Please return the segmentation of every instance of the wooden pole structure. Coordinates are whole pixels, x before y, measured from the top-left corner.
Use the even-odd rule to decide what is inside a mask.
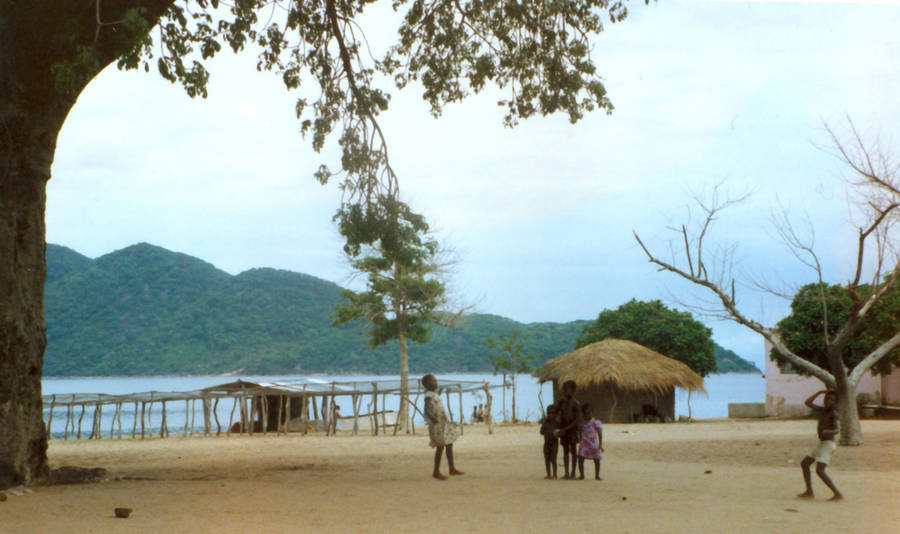
[[[190,401],[189,399],[185,399],[186,406],[185,409],[185,423],[184,427],[183,434],[184,437],[188,437],[188,428],[189,420],[188,413],[190,409]]]
[[[263,395],[260,400],[261,404],[263,434],[267,435],[269,416],[269,395]]]
[[[114,435],[114,432],[117,420],[118,419],[121,407],[121,403],[116,403],[116,411],[115,411],[111,422],[110,431],[110,439],[112,439]]]
[[[458,403],[459,409],[460,432],[460,436],[464,434],[464,421],[463,400],[462,387],[461,384],[458,387],[459,405]]]
[[[50,439],[52,422],[53,418],[53,413],[56,401],[56,396],[55,393],[52,397],[48,420],[46,432],[47,439]]]
[[[492,403],[492,396],[491,396],[487,380],[483,380],[483,386],[486,397],[485,418],[488,428],[489,434],[493,433]]]
[[[202,398],[202,404],[204,416],[204,435],[207,436],[211,435],[211,412],[210,414],[211,405],[210,400],[205,394]]]
[[[160,438],[167,437],[168,432],[167,431],[167,419],[166,406],[167,400],[162,400],[162,415],[160,433]]]
[[[64,430],[64,439],[67,440],[68,438],[70,423],[70,419],[74,430],[73,404],[67,404],[67,408],[66,423]]]
[[[122,409],[123,403],[119,401],[117,410],[118,414],[118,435],[119,439],[122,439],[122,414],[123,410]]]
[[[286,395],[285,411],[284,426],[284,430],[286,437],[290,428],[291,416],[291,411],[292,395]]]
[[[378,434],[378,416],[377,418],[378,387],[376,382],[373,382],[373,417],[373,421],[374,435],[377,436]]]
[[[82,422],[85,412],[85,404],[81,404],[82,409],[81,412],[78,422],[78,426],[76,439],[81,439],[81,428]]]
[[[217,427],[217,436],[221,434],[221,425],[217,413],[217,407],[220,399],[217,396],[213,404],[212,413],[216,423]]]
[[[307,435],[309,426],[309,398],[306,394],[307,385],[305,383],[303,386],[303,395],[301,398],[301,422],[303,426],[303,436]]]
[[[88,437],[88,440],[93,439],[97,432],[97,413],[99,409],[99,404],[94,404],[94,410],[92,414],[91,428],[91,432]]]
[[[418,412],[417,403],[418,401],[420,396],[420,392],[417,387],[417,391],[415,400],[413,404],[413,406]],[[414,416],[411,417],[411,422],[410,427],[412,431],[412,434],[415,435]]]
[[[253,395],[248,396],[249,407],[247,411],[247,419],[248,426],[246,429],[247,433],[252,437],[254,432],[254,419],[256,414],[257,404],[257,397]]]
[[[279,394],[278,399],[278,407],[276,429],[276,436],[280,436],[284,424],[283,419],[285,396]]]
[[[135,407],[134,411],[133,422],[132,439],[136,439],[136,431],[138,419],[138,412],[139,414],[138,405],[138,401],[135,401]]]
[[[244,433],[246,430],[246,399],[243,393],[241,393],[238,398],[239,400],[239,412],[240,420],[239,433]]]
[[[148,437],[152,437],[152,418],[153,398],[153,394],[151,391],[151,398],[148,403],[147,412],[147,433]]]
[[[141,427],[141,439],[144,439],[145,433],[145,418],[146,402],[141,402],[141,413],[140,417]]]
[[[444,389],[445,396],[447,401],[447,405],[446,406],[448,413],[448,418],[452,423],[453,418],[453,414],[451,406],[450,395],[449,387]]]
[[[228,426],[226,430],[226,436],[230,436],[231,431],[234,421],[234,415],[238,405],[238,398],[236,395],[234,398],[234,402],[229,420]]]
[[[360,397],[358,393],[354,392],[352,396],[353,413],[354,415],[352,432],[354,436],[358,435],[358,421],[359,405],[359,401]]]

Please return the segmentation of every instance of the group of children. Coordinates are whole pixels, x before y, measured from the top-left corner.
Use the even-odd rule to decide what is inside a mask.
[[[563,447],[564,479],[576,479],[576,457],[579,479],[584,479],[584,459],[593,459],[595,468],[595,479],[600,481],[600,463],[604,450],[602,446],[602,423],[593,417],[590,403],[582,405],[575,399],[576,383],[570,380],[563,383],[561,399],[548,407],[539,432],[545,437],[543,449],[547,479],[557,479],[557,460],[559,446]],[[836,446],[834,439],[839,433],[838,417],[836,412],[837,397],[834,391],[825,390],[816,393],[806,400],[805,404],[819,414],[818,431],[819,444],[805,456],[801,464],[806,490],[797,496],[806,499],[813,498],[810,467],[815,463],[817,474],[833,493],[831,501],[838,501],[844,498],[824,471]],[[465,474],[455,468],[453,453],[453,443],[460,434],[447,416],[440,397],[437,393],[437,379],[429,373],[421,381],[425,389],[425,415],[428,425],[431,446],[435,448],[433,477],[442,480],[448,479],[439,470],[442,454],[446,452],[450,475],[460,475]],[[824,406],[814,405],[815,398],[824,394]]]
[[[594,463],[596,480],[602,480],[600,476],[600,463],[604,450],[602,446],[602,423],[593,417],[591,404],[580,405],[574,397],[576,386],[574,381],[566,381],[562,387],[562,398],[555,404],[548,406],[540,431],[544,438],[544,445],[543,449],[547,479],[557,478],[557,461],[559,445],[563,447],[564,479],[576,479],[575,467],[577,457],[578,478],[584,480],[584,459],[592,459]]]

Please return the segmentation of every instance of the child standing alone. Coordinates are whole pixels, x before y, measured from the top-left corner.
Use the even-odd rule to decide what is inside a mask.
[[[602,423],[597,419],[593,418],[592,414],[591,405],[586,403],[582,408],[581,441],[580,440],[578,455],[579,455],[578,464],[580,479],[584,480],[584,462],[586,458],[593,459],[595,467],[595,480],[602,480],[600,476],[600,462],[602,458],[602,453],[604,450],[602,446]]]
[[[544,436],[543,452],[547,474],[546,479],[557,478],[557,459],[558,455],[559,439],[554,433],[559,427],[559,420],[556,408],[552,403],[546,410],[546,415],[539,432]]]
[[[435,448],[433,477],[439,480],[447,480],[446,476],[440,473],[441,457],[445,450],[450,475],[464,475],[462,471],[457,470],[454,463],[453,444],[458,437],[459,433],[447,416],[441,399],[437,391],[438,383],[433,374],[427,374],[420,380],[425,390],[425,412],[429,432],[430,446]]]

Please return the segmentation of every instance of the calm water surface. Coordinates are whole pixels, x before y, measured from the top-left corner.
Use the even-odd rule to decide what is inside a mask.
[[[153,391],[169,392],[176,391],[190,391],[242,379],[246,381],[274,381],[290,379],[311,378],[325,382],[338,381],[359,381],[385,379],[396,379],[396,376],[356,375],[302,376],[249,376],[233,377],[211,376],[187,377],[115,377],[93,378],[43,378],[43,395],[74,393],[102,393],[116,395]],[[726,374],[709,376],[704,380],[708,395],[690,394],[690,413],[695,418],[709,418],[726,417],[728,403],[763,402],[765,398],[765,382],[761,375]],[[541,407],[552,401],[552,389],[549,383],[541,385],[530,375],[520,375],[517,380],[517,415],[520,420],[535,421],[540,417]],[[174,401],[166,406],[167,426],[171,434],[183,432],[188,411],[184,402]],[[487,380],[491,384],[502,384],[502,377],[488,374],[442,374],[437,379],[477,381]],[[52,437],[62,437],[65,423],[66,411],[58,407],[54,411],[52,430]],[[463,395],[463,408],[467,422],[474,406],[485,402],[483,393]],[[134,403],[123,407],[122,425],[124,434],[130,435],[134,420]],[[499,421],[503,420],[502,389],[492,390],[494,419]],[[687,392],[676,388],[676,414],[685,415],[689,413]],[[217,413],[224,426],[228,421],[233,402],[224,400],[219,405]],[[102,415],[102,427],[104,435],[109,435],[114,409],[106,406]],[[152,431],[158,433],[161,420],[159,404],[155,402],[151,422]],[[337,397],[343,415],[353,414],[350,397]],[[90,431],[93,410],[89,406],[82,425],[82,436]],[[202,430],[202,409],[198,401],[195,414],[195,430]],[[507,419],[511,419],[512,390],[506,390]],[[452,398],[451,412],[458,418],[457,398]],[[363,400],[361,411],[365,412],[368,400]],[[49,404],[45,409],[45,422],[49,415]],[[415,424],[422,424],[418,418]]]

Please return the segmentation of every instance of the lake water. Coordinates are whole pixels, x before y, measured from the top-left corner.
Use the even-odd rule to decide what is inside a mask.
[[[313,378],[327,382],[396,379],[396,376],[329,375],[325,376],[251,376],[233,377],[211,376],[187,377],[115,377],[93,378],[43,378],[42,383],[44,395],[72,393],[98,393],[118,395],[152,391],[170,392],[195,390],[240,379],[252,382]],[[763,402],[765,398],[765,380],[758,374],[727,374],[707,376],[704,383],[709,396],[694,393],[690,397],[690,413],[695,418],[726,418],[728,403]],[[520,375],[517,380],[517,415],[520,420],[535,421],[541,416],[541,406],[553,401],[551,383],[540,384],[530,375]],[[183,433],[187,411],[184,401],[167,403],[166,411],[168,428],[172,434]],[[488,374],[441,374],[437,379],[477,381],[487,380],[491,384],[502,384],[502,377]],[[62,437],[66,418],[65,409],[57,407],[54,412],[51,438]],[[485,402],[483,394],[463,394],[463,409],[467,422],[474,406]],[[503,421],[502,389],[492,390],[494,421]],[[134,403],[123,407],[122,425],[124,434],[130,434],[134,419]],[[688,395],[684,390],[676,389],[676,415],[688,415]],[[233,403],[229,401],[219,402],[217,413],[223,426],[227,423]],[[102,428],[104,436],[109,435],[114,410],[108,406],[102,412]],[[161,421],[159,403],[154,403],[151,424],[152,431],[158,434]],[[350,397],[338,397],[337,401],[344,416],[353,413]],[[82,438],[90,431],[93,408],[88,406],[82,429]],[[195,414],[195,432],[202,429],[202,408],[198,402]],[[511,390],[507,390],[507,418],[511,419]],[[451,409],[457,419],[458,402],[453,398]],[[49,405],[44,409],[44,421],[49,417]],[[360,411],[366,411],[366,400]],[[415,424],[422,424],[418,418]]]

